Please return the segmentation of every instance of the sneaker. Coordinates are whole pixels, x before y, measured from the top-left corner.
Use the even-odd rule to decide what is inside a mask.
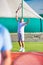
[[[19,51],[22,52],[22,48],[21,47]]]
[[[22,52],[25,52],[25,50],[26,49],[22,48]]]

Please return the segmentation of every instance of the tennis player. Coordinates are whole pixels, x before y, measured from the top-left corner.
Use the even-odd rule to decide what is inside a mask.
[[[19,52],[20,51],[21,52],[25,52],[25,48],[24,41],[24,31],[25,25],[29,23],[30,22],[24,22],[23,18],[21,18],[20,22],[18,19],[18,11],[16,11],[16,18],[18,22],[18,40],[20,48]]]
[[[9,31],[2,25],[0,23],[0,65],[11,65],[11,49],[12,47],[10,35]]]

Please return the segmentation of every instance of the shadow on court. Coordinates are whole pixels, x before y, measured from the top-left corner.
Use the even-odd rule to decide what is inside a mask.
[[[27,52],[23,53],[19,52],[14,52],[16,53],[11,53],[12,59],[12,65],[43,65],[43,52]]]

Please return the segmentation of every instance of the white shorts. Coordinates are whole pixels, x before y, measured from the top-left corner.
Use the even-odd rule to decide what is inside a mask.
[[[24,41],[24,34],[18,33],[18,41]]]

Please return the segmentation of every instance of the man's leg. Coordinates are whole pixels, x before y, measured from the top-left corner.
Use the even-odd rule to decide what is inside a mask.
[[[25,46],[24,41],[21,41],[23,49],[24,47],[25,49]]]
[[[22,44],[22,52],[25,52],[25,45],[23,41],[21,42]]]
[[[22,45],[21,41],[17,42],[19,43],[20,49],[19,51],[22,52]]]
[[[1,65],[1,51],[0,53],[0,65]]]
[[[22,46],[21,39],[21,35],[22,34],[18,33],[18,41],[20,48],[19,52],[20,51],[22,51]]]
[[[20,48],[22,46],[21,41],[21,35],[22,34],[18,33],[18,41]]]
[[[22,45],[21,41],[18,41],[20,47],[22,47]]]
[[[2,54],[3,55],[2,58],[3,58],[2,63],[3,61],[2,65],[11,65],[11,52],[9,51],[3,51]]]
[[[22,52],[25,52],[25,48],[24,39],[24,34],[21,34],[21,38],[22,48]]]

